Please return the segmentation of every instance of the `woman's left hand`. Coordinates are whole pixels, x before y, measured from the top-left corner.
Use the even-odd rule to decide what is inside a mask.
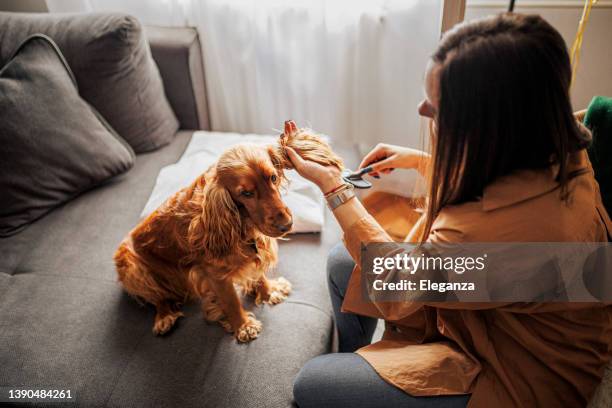
[[[285,147],[285,150],[295,169],[300,175],[317,185],[323,193],[329,192],[343,183],[340,170],[333,166],[324,166],[312,161],[303,159],[297,152],[290,147]]]

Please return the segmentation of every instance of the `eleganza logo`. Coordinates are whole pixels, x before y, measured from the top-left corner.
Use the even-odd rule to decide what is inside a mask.
[[[372,243],[362,245],[361,258],[361,281],[364,300],[370,301],[501,302],[612,302],[612,245],[608,243],[513,243],[425,244],[418,246],[406,243]]]

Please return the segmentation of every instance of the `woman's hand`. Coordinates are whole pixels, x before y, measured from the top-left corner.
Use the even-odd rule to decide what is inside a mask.
[[[290,147],[285,147],[285,150],[295,169],[300,175],[317,185],[323,193],[329,192],[343,183],[340,170],[333,166],[324,166],[315,162],[303,159],[297,152]]]
[[[428,162],[429,155],[422,151],[400,146],[380,143],[364,157],[359,167],[360,168],[371,166],[374,170],[368,174],[375,177],[379,175],[378,173],[387,174],[396,168],[418,169],[424,162]]]

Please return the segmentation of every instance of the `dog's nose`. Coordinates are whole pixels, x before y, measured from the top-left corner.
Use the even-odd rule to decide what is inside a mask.
[[[284,224],[277,224],[276,226],[279,231],[284,233],[290,231],[292,226],[292,219],[288,222]]]
[[[288,223],[290,224],[283,225],[278,227],[278,229],[282,232],[287,232],[291,229],[292,225],[292,223]]]

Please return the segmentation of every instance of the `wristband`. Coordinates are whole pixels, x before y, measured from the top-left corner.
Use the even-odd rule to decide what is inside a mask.
[[[324,194],[325,198],[326,197],[330,195],[335,192],[339,191],[341,189],[346,186],[346,183],[341,183],[341,184],[337,186],[331,190],[325,193]]]
[[[349,184],[345,184],[344,187],[326,197],[327,203],[329,208],[333,211],[341,205],[347,202],[355,197],[354,189],[353,185]]]

